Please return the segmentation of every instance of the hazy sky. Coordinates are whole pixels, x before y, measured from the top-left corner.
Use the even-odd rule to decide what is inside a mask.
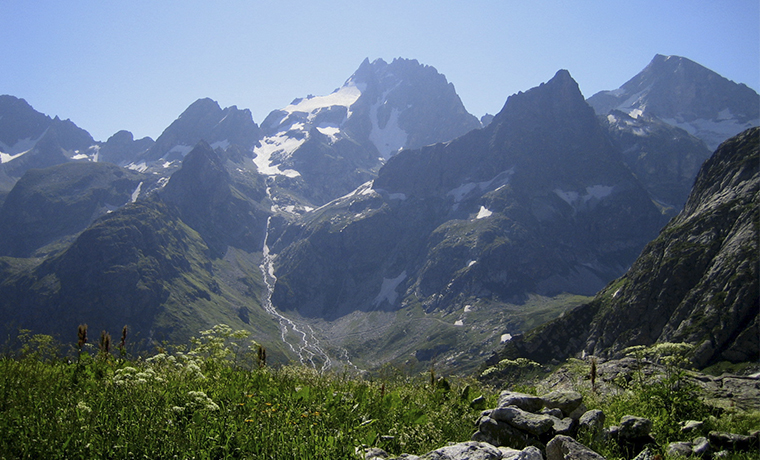
[[[551,78],[559,68],[568,69],[587,98],[598,91],[617,88],[645,67],[656,53],[688,57],[730,79],[758,89],[760,81],[760,4],[759,0],[689,1],[660,0],[492,1],[405,0],[218,1],[0,0],[0,93],[26,99],[37,111],[71,120],[103,142],[120,129],[130,130],[138,137],[157,137],[185,108],[198,98],[211,97],[223,107],[234,105],[250,109],[257,124],[271,111],[307,94],[326,95],[343,84],[365,58],[391,60],[396,57],[412,58],[436,68],[452,82],[469,112],[477,116],[499,111],[509,95],[531,88]]]

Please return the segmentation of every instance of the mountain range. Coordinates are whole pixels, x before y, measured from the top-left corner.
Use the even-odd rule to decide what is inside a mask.
[[[452,84],[432,67],[407,59],[364,61],[350,78],[330,95],[300,98],[255,124],[248,109],[223,108],[211,99],[196,100],[155,141],[122,131],[99,143],[69,120],[52,119],[12,96],[0,96],[0,314],[7,328],[23,327],[64,337],[80,323],[113,331],[128,323],[145,345],[161,340],[178,341],[221,321],[252,332],[277,361],[298,360],[326,368],[339,365],[369,368],[391,362],[418,368],[433,360],[452,370],[474,369],[509,338],[556,317],[582,317],[591,297],[638,264],[640,252],[683,207],[690,209],[692,184],[715,144],[758,122],[758,94],[682,57],[657,55],[649,66],[619,89],[584,98],[569,72],[563,69],[545,83],[510,97],[497,115],[479,120],[466,111]],[[611,353],[623,346],[613,340],[598,340],[599,347],[576,347],[573,352]],[[727,359],[739,359],[722,340],[711,345]],[[713,323],[692,321],[699,332]],[[704,335],[675,334],[693,342]],[[702,365],[719,356],[704,352]]]

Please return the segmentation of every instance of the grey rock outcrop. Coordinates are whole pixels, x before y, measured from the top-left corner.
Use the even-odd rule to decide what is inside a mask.
[[[547,444],[546,451],[546,460],[605,460],[602,456],[570,437],[566,436],[556,436]]]

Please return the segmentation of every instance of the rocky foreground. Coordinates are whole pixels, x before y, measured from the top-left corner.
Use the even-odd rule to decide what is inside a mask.
[[[382,449],[372,448],[365,451],[365,460],[391,460],[395,459],[418,460],[557,460],[579,459],[590,460],[605,458],[576,439],[601,441],[616,444],[626,457],[636,460],[651,460],[659,457],[656,442],[651,434],[653,423],[650,419],[628,415],[621,417],[617,425],[604,428],[606,415],[600,410],[586,410],[582,395],[578,392],[561,390],[538,396],[504,390],[500,395],[497,408],[483,411],[471,441],[448,445],[420,456],[404,454],[398,457],[392,457]],[[702,458],[725,458],[736,452],[756,452],[760,446],[760,429],[748,435],[711,431],[704,436],[704,422],[691,420],[682,423],[682,433],[692,435],[692,441],[671,443],[664,449],[668,456],[694,456]]]

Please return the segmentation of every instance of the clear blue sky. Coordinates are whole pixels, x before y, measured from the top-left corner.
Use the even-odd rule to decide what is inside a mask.
[[[599,90],[617,88],[646,66],[656,53],[685,56],[737,82],[742,82],[757,90],[760,82],[760,4],[759,0],[691,1],[635,0],[524,1],[520,0],[462,1],[437,0],[367,1],[218,0],[214,1],[0,0],[0,93],[26,99],[37,111],[70,119],[103,142],[121,128],[132,131],[136,137],[156,137],[193,101],[204,96],[217,100],[222,107],[233,105],[250,109],[257,124],[270,112],[308,94],[325,95],[341,85],[365,59],[408,57],[434,67],[452,82],[469,112],[478,116],[499,111],[508,96],[547,81],[561,67],[569,70],[587,98]]]

